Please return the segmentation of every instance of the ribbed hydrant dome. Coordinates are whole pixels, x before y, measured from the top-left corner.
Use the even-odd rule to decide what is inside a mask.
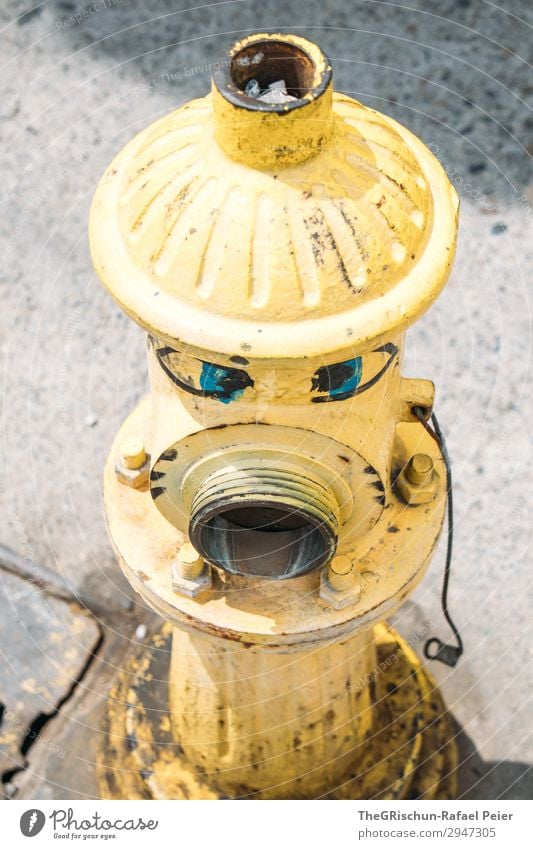
[[[125,310],[152,333],[171,342],[230,355],[246,353],[250,357],[294,357],[352,349],[370,350],[376,343],[405,329],[434,301],[446,281],[453,257],[457,214],[457,197],[436,159],[416,137],[393,120],[333,90],[329,64],[320,50],[304,39],[287,35],[256,35],[237,44],[215,78],[211,95],[186,104],[136,136],[114,160],[100,183],[91,211],[90,236],[94,263],[104,283]],[[275,45],[276,54],[271,60],[280,74],[302,62],[306,92],[298,91],[288,105],[265,104],[244,94],[239,86],[261,71]]]

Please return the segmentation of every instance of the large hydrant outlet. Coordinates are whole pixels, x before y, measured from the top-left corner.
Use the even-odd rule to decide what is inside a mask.
[[[213,798],[244,795],[271,798],[406,796],[417,788],[426,798],[453,794],[453,780],[445,775],[455,754],[444,709],[416,655],[382,620],[403,602],[423,575],[440,532],[446,504],[446,474],[441,450],[424,426],[433,409],[432,382],[401,377],[405,330],[429,308],[446,282],[454,255],[458,199],[441,166],[417,137],[391,119],[333,90],[331,65],[319,47],[296,35],[261,33],[239,41],[217,66],[210,95],[186,104],[137,135],[114,160],[98,186],[91,211],[90,238],[94,266],[114,299],[147,333],[150,392],[122,426],[105,470],[105,500],[109,529],[120,563],[133,587],[168,622],[154,644],[118,682],[107,720],[108,742],[101,753],[101,782],[105,795],[139,798]],[[149,681],[169,679],[169,692],[160,696],[167,723],[149,714],[155,698]],[[124,444],[144,446],[137,472],[124,464]],[[126,725],[145,742],[130,752],[121,747]],[[173,642],[170,669],[156,648],[166,641]],[[128,687],[127,710],[116,707]],[[131,675],[138,683],[132,707]]]

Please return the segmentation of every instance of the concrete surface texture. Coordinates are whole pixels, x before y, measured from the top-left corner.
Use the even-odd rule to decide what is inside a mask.
[[[473,772],[465,795],[483,794],[519,798],[532,791],[526,766],[533,762],[531,715],[531,525],[532,501],[530,348],[533,190],[531,93],[532,6],[525,0],[509,0],[499,5],[481,0],[413,0],[408,4],[375,0],[228,0],[195,6],[194,1],[58,0],[37,5],[7,0],[2,4],[1,57],[4,95],[0,105],[2,167],[0,276],[2,368],[2,486],[0,490],[1,541],[22,557],[54,570],[95,617],[111,623],[131,607],[133,594],[122,578],[107,539],[102,510],[101,474],[108,447],[121,421],[147,389],[143,335],[119,310],[99,285],[91,266],[86,236],[88,209],[97,180],[113,156],[141,128],[184,102],[209,90],[211,65],[230,42],[248,32],[277,29],[296,32],[318,41],[332,59],[336,88],[399,120],[420,136],[440,159],[458,190],[462,204],[458,254],[451,282],[436,306],[410,333],[405,375],[434,379],[437,386],[437,414],[448,439],[455,481],[456,529],[451,605],[467,649],[455,670],[432,664],[446,700],[473,744],[476,760],[490,766]],[[444,639],[449,634],[439,604],[444,552],[442,544],[426,579],[394,622],[406,636],[423,622]],[[10,663],[17,657],[11,641],[28,628],[24,617],[13,623],[0,620],[0,645]],[[68,641],[78,644],[72,617],[55,615],[52,606],[47,610]],[[11,589],[0,570],[3,591],[9,597]],[[32,792],[38,794],[38,770]]]

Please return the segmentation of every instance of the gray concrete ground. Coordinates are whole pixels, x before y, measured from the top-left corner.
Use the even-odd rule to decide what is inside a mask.
[[[437,306],[410,332],[406,374],[434,379],[438,387],[437,410],[454,460],[457,524],[451,601],[466,644],[465,656],[454,670],[433,664],[444,695],[477,751],[473,759],[490,765],[483,784],[473,777],[462,791],[470,795],[531,794],[524,770],[533,760],[531,709],[531,511],[531,311],[529,281],[532,262],[532,177],[531,55],[533,14],[528,0],[509,0],[498,5],[480,0],[413,0],[408,4],[375,0],[233,0],[210,4],[122,0],[59,0],[38,5],[5,0],[0,13],[3,97],[0,106],[2,161],[0,279],[2,351],[2,470],[0,539],[21,557],[48,566],[112,633],[114,620],[146,617],[142,607],[131,614],[132,593],[118,572],[106,535],[101,502],[101,470],[112,438],[120,422],[146,388],[142,334],[121,313],[99,285],[91,267],[86,236],[88,206],[97,181],[110,159],[136,131],[166,112],[209,89],[210,63],[237,37],[252,30],[294,30],[320,42],[333,61],[336,87],[410,126],[437,154],[461,194],[462,210],[458,255],[451,282]],[[444,550],[442,545],[426,580],[395,621],[406,634],[423,622],[446,638],[439,602]],[[18,628],[26,631],[25,621],[9,626],[0,620],[0,649],[13,661]],[[66,641],[74,640],[70,619],[57,617]],[[68,794],[84,796],[82,777]],[[29,792],[40,793],[38,768]]]

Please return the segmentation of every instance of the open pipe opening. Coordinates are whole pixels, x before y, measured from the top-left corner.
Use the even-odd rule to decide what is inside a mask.
[[[252,577],[261,577],[273,579],[296,577],[319,567],[330,560],[335,550],[336,541],[335,536],[325,522],[317,523],[316,518],[287,507],[274,506],[266,504],[238,507],[231,506],[208,517],[195,516],[192,520],[189,534],[193,545],[209,561],[232,573]]]
[[[333,490],[323,478],[305,467],[293,465],[288,461],[274,462],[269,453],[243,451],[242,456],[212,470],[199,485],[190,505],[189,537],[191,542],[207,561],[235,574],[279,580],[298,576],[324,565],[332,558],[336,550],[339,520],[339,507]]]
[[[231,78],[236,87],[245,94],[249,94],[249,83],[256,81],[259,91],[266,92],[272,85],[282,81],[288,96],[292,99],[301,99],[313,88],[315,79],[315,67],[313,61],[303,50],[289,42],[270,40],[256,42],[245,47],[232,58],[230,69]],[[252,98],[260,99],[255,95],[251,95]]]

